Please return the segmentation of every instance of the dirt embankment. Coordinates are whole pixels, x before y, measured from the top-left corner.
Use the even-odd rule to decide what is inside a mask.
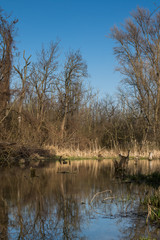
[[[53,154],[51,154],[49,150],[46,150],[42,148],[39,148],[28,146],[19,145],[15,143],[8,143],[0,142],[0,167],[22,166],[29,167],[41,167],[46,165],[48,161],[49,160],[53,159],[52,160],[56,159],[56,157],[53,152]]]

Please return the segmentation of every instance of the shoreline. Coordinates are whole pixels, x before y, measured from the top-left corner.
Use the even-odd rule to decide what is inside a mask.
[[[113,159],[118,158],[119,154],[120,153],[125,156],[126,155],[126,151],[119,151],[118,149],[114,150],[107,150],[103,148],[81,150],[77,149],[73,149],[59,148],[55,146],[42,146],[44,147],[24,145],[16,143],[9,143],[1,142],[0,145],[0,167],[8,167],[21,165],[30,166],[42,166],[47,162],[54,161],[58,161],[61,156],[62,159],[71,160],[83,160],[92,159],[94,160]],[[149,152],[145,152],[139,153],[138,152],[131,149],[130,160],[148,160],[149,158]],[[153,156],[152,160],[156,159],[160,159],[160,151],[154,150],[153,151],[152,150]]]

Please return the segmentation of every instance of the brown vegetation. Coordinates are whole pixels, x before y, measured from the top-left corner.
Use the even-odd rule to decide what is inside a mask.
[[[45,161],[43,160],[55,159],[55,155],[53,152],[52,154],[47,150],[40,148],[31,147],[27,146],[18,145],[15,143],[0,143],[0,167],[20,166],[23,167],[31,167],[29,166],[39,167],[43,166],[49,162],[50,161]]]
[[[59,50],[59,42],[51,42],[47,49],[44,45],[37,56],[37,60],[34,63],[31,56],[24,52],[21,60],[21,64],[17,66],[13,66],[12,56],[14,55],[13,47],[14,37],[14,30],[16,21],[12,21],[3,14],[3,10],[0,13],[1,18],[0,25],[0,84],[1,88],[0,97],[1,104],[0,127],[0,140],[2,143],[7,142],[11,143],[15,142],[19,145],[46,147],[54,149],[62,150],[66,149],[71,152],[83,152],[105,155],[101,149],[111,152],[113,149],[117,155],[121,151],[132,150],[133,155],[137,154],[141,156],[145,153],[153,152],[153,149],[158,151],[160,144],[159,129],[160,131],[160,71],[159,62],[160,50],[159,46],[160,40],[159,30],[160,18],[160,10],[153,14],[146,10],[138,8],[137,10],[121,29],[113,27],[111,37],[118,43],[114,50],[115,54],[119,61],[119,70],[125,77],[123,82],[125,87],[119,90],[118,102],[108,95],[99,101],[97,94],[93,92],[91,88],[87,86],[85,80],[87,76],[87,66],[80,51],[71,51],[67,54],[63,67],[59,68],[58,62]],[[17,75],[18,82],[18,86],[11,89],[10,81]],[[14,70],[12,76],[10,70]]]

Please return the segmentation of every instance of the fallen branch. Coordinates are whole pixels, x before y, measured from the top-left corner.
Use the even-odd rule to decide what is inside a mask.
[[[104,199],[101,201],[103,202],[107,200],[114,199],[117,197],[108,197]]]
[[[97,192],[93,197],[90,202],[90,206],[92,202],[96,196],[103,193],[108,192],[112,193],[112,191],[110,190],[105,190],[101,192]]]
[[[95,213],[98,214],[105,216],[107,215],[103,213],[101,213],[99,212],[94,209],[93,208],[91,204],[95,198],[97,196],[103,193],[108,192],[112,193],[112,191],[110,190],[103,190],[105,191],[98,192],[94,195],[89,204]]]

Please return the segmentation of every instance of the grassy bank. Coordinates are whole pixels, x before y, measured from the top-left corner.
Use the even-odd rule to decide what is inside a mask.
[[[127,150],[123,150],[116,149],[108,150],[104,148],[92,148],[84,150],[80,150],[79,148],[74,148],[72,147],[68,148],[64,148],[56,146],[51,146],[47,145],[42,147],[23,145],[16,143],[8,143],[4,142],[6,143],[0,143],[0,167],[10,166],[15,165],[19,165],[19,163],[23,163],[27,164],[39,161],[50,160],[58,160],[60,156],[65,159],[73,160],[90,159],[113,159],[118,158],[120,152],[123,156],[127,155]],[[136,148],[132,148],[130,152],[130,159],[148,159],[149,153],[149,151],[143,151],[139,152],[134,149]],[[157,159],[160,158],[160,151],[156,150],[152,150],[153,155],[153,159]]]
[[[59,156],[63,156],[64,158],[77,159],[91,159],[104,158],[106,159],[117,158],[120,152],[123,156],[127,155],[128,149],[124,150],[117,149],[113,149],[109,150],[104,148],[97,147],[97,148],[88,149],[84,150],[80,150],[79,148],[65,148],[54,146],[46,146],[43,148],[50,151],[50,153],[53,153]],[[134,147],[130,152],[130,159],[148,159],[151,150],[142,150],[141,152],[136,150]],[[152,150],[152,151],[153,159],[159,159],[160,157],[160,150]]]

